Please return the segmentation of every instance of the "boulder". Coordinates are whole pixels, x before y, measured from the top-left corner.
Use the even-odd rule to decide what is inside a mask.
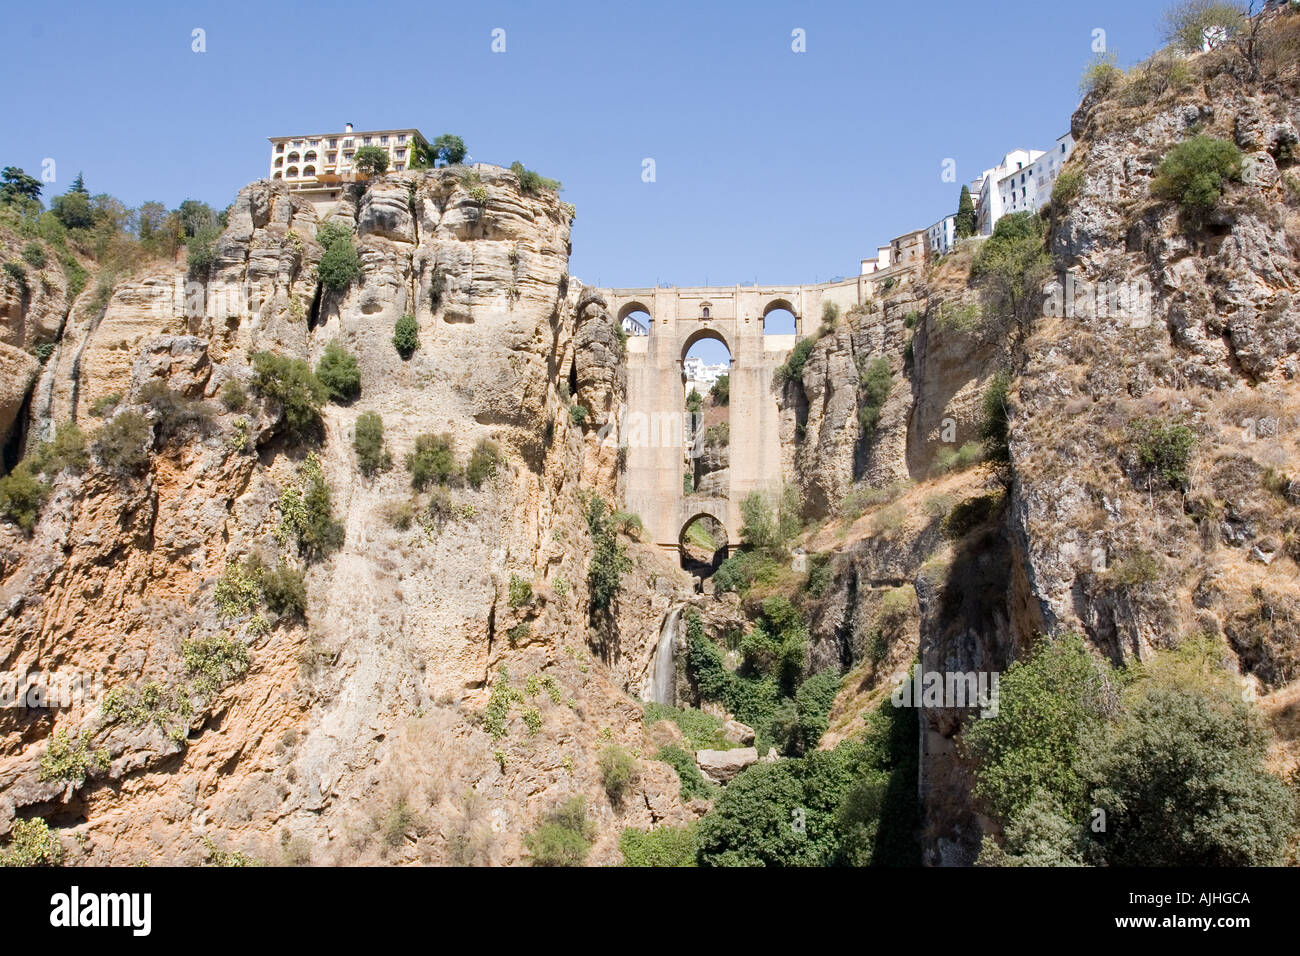
[[[757,762],[759,758],[755,747],[745,747],[727,750],[701,750],[696,752],[696,762],[703,775],[710,781],[717,784],[726,784],[747,767]]]
[[[731,742],[743,745],[751,745],[755,742],[756,736],[755,731],[747,725],[735,720],[727,720],[723,728],[724,737]]]

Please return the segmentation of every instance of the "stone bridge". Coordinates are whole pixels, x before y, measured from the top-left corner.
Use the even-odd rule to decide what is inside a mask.
[[[628,342],[628,406],[625,427],[627,446],[627,508],[642,517],[648,538],[663,547],[677,549],[686,526],[701,514],[711,515],[724,525],[728,545],[739,544],[741,500],[752,490],[778,490],[783,476],[778,404],[772,376],[801,336],[819,326],[824,302],[833,302],[843,310],[865,302],[897,269],[815,285],[601,289],[610,312],[621,323],[630,317],[638,324]],[[729,486],[724,498],[684,493],[683,476],[687,466],[684,359],[689,349],[702,339],[717,339],[730,351]],[[795,334],[764,334],[764,318],[781,308],[795,315]]]

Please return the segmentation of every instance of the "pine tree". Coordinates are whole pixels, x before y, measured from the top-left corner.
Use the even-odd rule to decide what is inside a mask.
[[[83,174],[80,170],[69,191],[71,193],[77,193],[84,196],[89,196],[89,193],[84,184]]]
[[[955,228],[956,237],[960,239],[972,236],[976,230],[976,220],[974,206],[968,186],[962,185],[958,210],[956,215]]]

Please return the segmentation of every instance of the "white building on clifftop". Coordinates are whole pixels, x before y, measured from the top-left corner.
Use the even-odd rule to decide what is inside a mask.
[[[971,192],[976,206],[978,234],[991,235],[998,219],[1007,214],[1022,212],[1036,212],[1050,201],[1052,189],[1062,167],[1072,151],[1074,143],[1071,134],[1065,133],[1048,151],[1018,148],[1005,155],[999,165],[987,170],[971,184]]]
[[[419,130],[413,128],[364,131],[355,131],[351,123],[346,123],[343,132],[269,138],[271,149],[269,178],[275,181],[286,181],[293,192],[303,194],[319,208],[337,201],[343,184],[367,178],[357,175],[352,158],[361,147],[378,147],[389,154],[389,169],[398,172],[411,168],[418,149],[427,149],[428,143]]]

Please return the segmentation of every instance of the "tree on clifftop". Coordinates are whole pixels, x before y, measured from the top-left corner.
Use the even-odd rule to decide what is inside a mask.
[[[450,166],[462,163],[467,154],[467,149],[462,138],[452,134],[442,134],[433,142],[432,149],[436,165]]]
[[[957,238],[966,238],[974,235],[976,228],[976,219],[974,206],[968,186],[962,185],[958,208],[955,221],[955,233]]]
[[[387,171],[389,164],[389,155],[386,149],[375,146],[363,146],[356,151],[354,158],[354,164],[358,172],[368,175],[381,175]]]
[[[0,171],[0,203],[6,204],[15,203],[22,199],[39,201],[42,186],[38,180],[28,175],[20,168],[9,166]]]

